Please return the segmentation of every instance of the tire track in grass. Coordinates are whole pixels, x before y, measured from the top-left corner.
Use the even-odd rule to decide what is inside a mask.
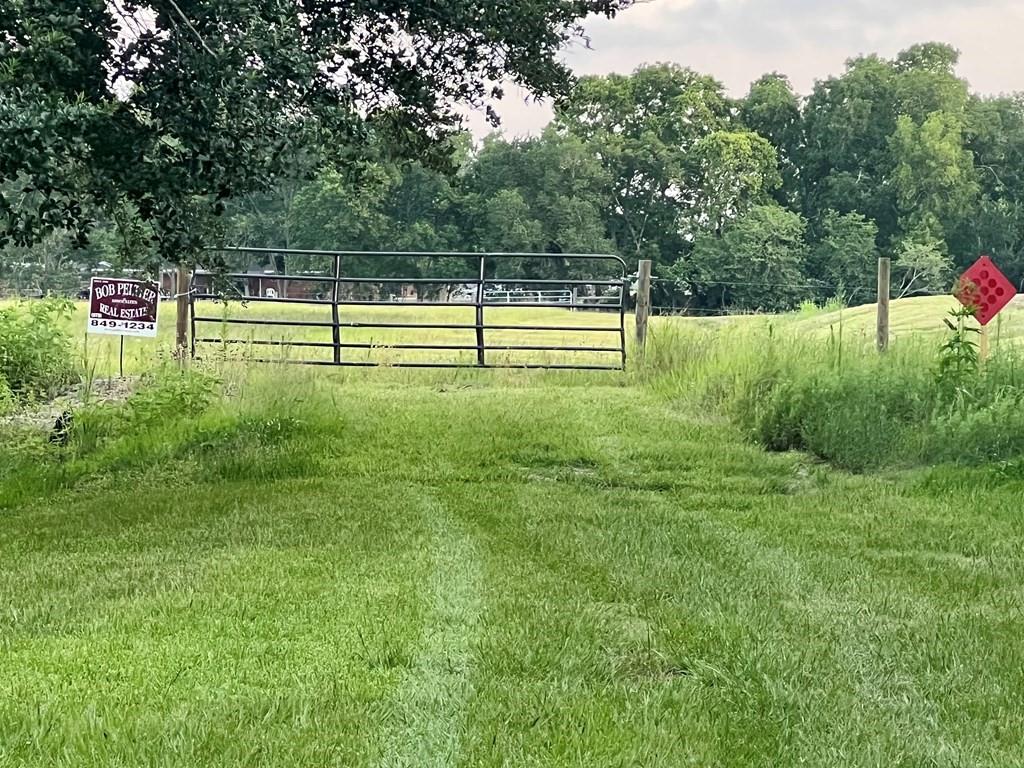
[[[477,548],[465,529],[432,494],[424,493],[425,512],[430,518],[429,528],[433,545],[429,611],[419,649],[389,704],[386,718],[381,727],[381,752],[377,764],[383,768],[429,768],[435,766],[452,766],[457,762],[465,719],[465,708],[470,695],[474,640],[480,623],[483,579]]]

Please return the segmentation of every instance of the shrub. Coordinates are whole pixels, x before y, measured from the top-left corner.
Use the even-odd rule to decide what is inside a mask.
[[[1008,391],[992,400],[979,401],[974,407],[954,411],[937,419],[931,445],[928,453],[937,458],[950,462],[976,464],[997,461],[1005,461],[1024,456],[1024,398],[1020,391]]]
[[[134,426],[150,426],[178,418],[193,416],[206,410],[214,396],[218,386],[217,380],[211,376],[196,370],[184,371],[170,366],[151,374],[144,379],[140,388],[127,403],[126,416]]]
[[[810,299],[802,301],[798,308],[798,314],[802,317],[812,317],[818,315],[838,312],[846,308],[846,299],[842,295],[838,295],[819,303]]]
[[[6,381],[8,390],[21,399],[50,396],[75,381],[71,342],[65,330],[65,324],[73,309],[73,304],[65,300],[46,299],[22,302],[0,310],[0,378]]]

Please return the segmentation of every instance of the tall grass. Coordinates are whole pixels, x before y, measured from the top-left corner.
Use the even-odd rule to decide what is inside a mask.
[[[804,450],[841,468],[859,472],[887,467],[898,468],[944,462],[971,464],[1015,460],[1024,454],[1024,396],[1021,355],[1013,345],[999,345],[987,364],[952,389],[942,377],[938,363],[939,341],[932,336],[904,339],[882,356],[862,337],[848,338],[839,322],[826,334],[799,334],[788,323],[762,323],[691,331],[677,327],[654,334],[642,376],[646,384],[689,407],[730,421],[767,449],[777,451]]]
[[[71,302],[60,300],[42,300],[0,306],[0,414],[17,399],[26,400],[51,396],[75,379],[71,341],[65,330],[66,321],[75,308]]]
[[[1020,354],[1012,340],[996,343],[994,356],[982,370],[955,381],[944,380],[939,363],[942,324],[931,302],[926,320],[899,334],[890,352],[881,357],[864,331],[860,309],[825,314],[749,319],[723,324],[667,321],[654,325],[644,365],[631,356],[631,374],[460,370],[333,370],[300,377],[292,366],[250,367],[214,348],[201,364],[228,381],[227,390],[247,401],[256,390],[265,401],[244,406],[258,415],[256,426],[241,424],[239,397],[222,398],[205,392],[201,381],[184,381],[159,366],[159,345],[130,364],[132,370],[151,371],[137,396],[124,410],[98,406],[78,414],[74,445],[60,457],[52,476],[60,486],[79,472],[93,472],[97,467],[158,462],[179,452],[198,457],[193,448],[205,444],[205,430],[216,436],[226,420],[254,439],[273,438],[295,426],[274,421],[294,409],[271,394],[281,393],[293,398],[323,397],[325,413],[334,411],[329,399],[343,397],[348,388],[366,383],[389,387],[429,387],[443,393],[465,388],[519,388],[556,384],[561,392],[565,387],[624,386],[633,384],[652,389],[673,400],[690,415],[731,422],[753,440],[773,451],[803,450],[842,468],[859,472],[945,462],[972,464],[1008,461],[1015,472],[1024,450],[1024,416]],[[37,353],[48,348],[41,341],[24,345],[26,360],[51,358]],[[189,397],[212,397],[213,409],[187,405]],[[47,449],[20,450],[30,463]],[[51,369],[59,381],[68,369],[63,362]],[[99,347],[93,344],[84,359],[95,362]],[[67,336],[56,335],[56,348],[67,349]],[[42,476],[22,463],[22,477]],[[288,464],[279,457],[260,471]],[[0,411],[7,394],[0,385]],[[245,383],[230,383],[233,376],[245,377]],[[246,448],[241,444],[235,454],[244,458]],[[559,337],[551,342],[566,343],[575,339]],[[254,388],[253,381],[265,380],[268,385]],[[98,374],[87,366],[86,378]]]
[[[261,370],[195,368],[184,372],[169,364],[142,376],[130,398],[123,403],[92,401],[76,406],[66,442],[56,444],[48,434],[34,427],[6,425],[0,449],[0,510],[92,482],[156,472],[167,478],[182,471],[196,477],[261,481],[304,474],[316,465],[317,444],[297,446],[313,414],[323,421],[316,426],[321,435],[331,435],[332,391],[324,378],[288,369]]]

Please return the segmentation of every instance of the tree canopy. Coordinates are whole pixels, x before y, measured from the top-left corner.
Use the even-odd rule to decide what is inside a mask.
[[[530,2],[365,0],[8,0],[0,3],[0,245],[31,246],[56,229],[69,229],[82,244],[97,214],[128,213],[146,224],[156,257],[175,260],[193,256],[209,236],[210,214],[222,214],[227,199],[269,190],[276,181],[318,167],[348,168],[356,158],[383,152],[438,160],[432,153],[460,124],[458,105],[486,106],[501,93],[496,83],[512,81],[539,95],[560,96],[571,79],[557,55],[567,41],[581,34],[580,20],[592,13],[613,15],[631,0],[534,0]]]
[[[818,82],[811,94],[800,98],[783,75],[769,73],[751,85],[746,97],[731,99],[714,78],[674,64],[645,65],[632,73],[580,78],[556,102],[555,119],[539,137],[509,139],[496,134],[477,144],[457,130],[450,109],[456,97],[471,101],[487,97],[486,89],[428,99],[431,119],[398,108],[403,102],[397,90],[376,111],[353,101],[336,133],[319,108],[308,119],[279,123],[300,133],[270,168],[224,192],[223,238],[243,245],[367,250],[508,250],[559,253],[616,252],[629,260],[654,259],[658,303],[729,312],[732,309],[784,309],[805,300],[874,298],[876,260],[880,254],[894,258],[895,294],[947,291],[956,272],[985,252],[1017,283],[1024,279],[1024,95],[989,97],[973,93],[957,72],[958,52],[938,42],[915,45],[892,59],[867,55],[848,62],[845,72]],[[114,251],[146,248],[147,233],[162,226],[154,213],[140,222],[132,210],[158,197],[110,182],[99,228],[82,258],[115,261]],[[57,214],[40,229],[31,216],[47,212],[30,206],[7,220],[18,246],[41,241],[40,248],[8,250],[1,280],[31,282],[42,289],[39,269],[29,268],[34,260],[65,270],[78,257],[62,253],[54,236],[39,234],[74,223]],[[5,177],[5,201],[40,195],[37,181],[70,172],[69,190],[94,180],[86,154],[80,160],[36,152],[41,176],[20,172]],[[165,163],[173,180],[182,162],[199,164],[191,181],[208,177],[195,151],[208,138],[168,136],[175,150],[154,133],[150,147],[158,153],[157,167],[124,171],[126,179],[141,179]],[[612,12],[626,3],[568,3],[513,4],[516,7],[484,18],[521,21],[527,7]],[[193,185],[185,197],[165,197],[187,218],[217,205],[218,190]],[[554,91],[556,38],[539,36],[552,58],[542,73],[532,65],[523,67],[537,91]],[[137,118],[133,99],[109,98],[101,106]],[[545,272],[527,276],[570,277],[569,266],[554,259]],[[23,118],[2,112],[4,142]],[[80,137],[60,146],[68,157],[79,158]],[[176,29],[186,43],[203,50],[188,26]],[[0,91],[0,105],[10,110],[18,90]],[[230,125],[219,134],[242,141],[249,134]],[[567,15],[550,28],[572,35],[573,26]],[[63,188],[52,187],[50,204],[59,205]],[[197,239],[210,236],[200,225],[187,235]],[[16,78],[9,62],[0,71],[12,83]],[[273,158],[265,144],[251,158]],[[181,6],[189,17],[206,2]],[[424,275],[436,267],[427,262],[415,266]],[[367,12],[370,2],[345,5]],[[474,3],[454,3],[445,14]],[[326,147],[328,135],[345,139]]]

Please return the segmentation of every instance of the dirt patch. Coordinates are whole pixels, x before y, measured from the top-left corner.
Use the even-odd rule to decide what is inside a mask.
[[[83,383],[62,394],[50,401],[42,404],[37,403],[21,409],[0,418],[0,428],[52,430],[59,416],[68,411],[74,411],[89,403],[117,403],[126,401],[134,391],[137,384],[138,378],[93,379],[91,387]]]

